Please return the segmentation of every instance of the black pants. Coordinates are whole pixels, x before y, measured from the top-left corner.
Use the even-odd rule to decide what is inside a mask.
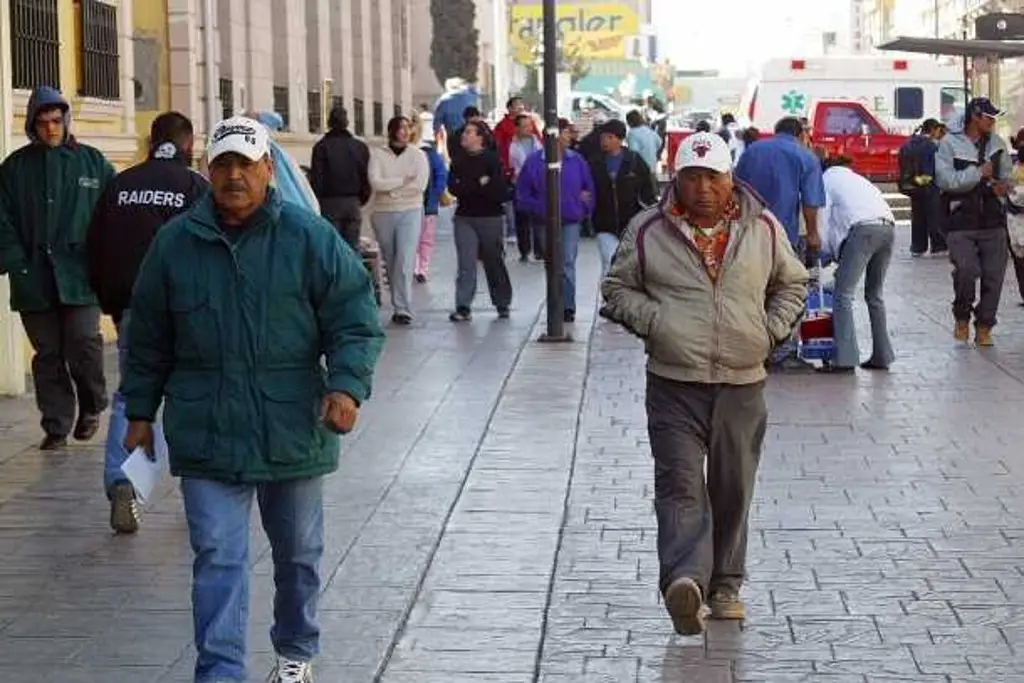
[[[973,313],[976,323],[990,328],[995,326],[1008,261],[1010,256],[1005,227],[995,229],[958,231],[950,232],[948,236],[950,261],[955,265],[952,275],[954,287],[953,315],[956,321],[969,322]],[[980,296],[977,290],[980,280]]]
[[[333,197],[320,200],[321,210],[322,215],[334,224],[342,238],[357,252],[361,232],[362,218],[361,212],[362,204],[358,197]]]
[[[545,250],[543,242],[544,236],[543,224],[523,211],[515,211],[517,247],[523,260],[532,253],[535,259],[543,261]]]
[[[739,590],[745,578],[749,509],[752,499],[767,421],[763,382],[749,385],[716,385],[678,382],[648,373],[646,403],[649,436],[655,464],[655,508],[658,525],[658,545],[661,591],[680,578],[694,579],[707,595],[718,589]],[[705,459],[707,463],[707,480],[704,475]]]
[[[936,187],[927,187],[917,191],[911,195],[911,253],[923,253],[929,250],[929,245],[933,253],[946,251],[947,247],[945,235],[945,218],[940,192]]]
[[[482,262],[492,304],[498,309],[507,308],[511,305],[513,293],[510,277],[504,261],[504,217],[469,217],[456,215],[454,222],[454,236],[457,255],[456,306],[458,310],[471,310],[477,287],[477,260]]]
[[[71,431],[76,418],[76,396],[79,415],[98,415],[107,407],[108,403],[103,364],[103,342],[100,330],[100,309],[93,306],[61,306],[50,311],[21,313],[22,322],[35,352],[32,362],[32,369],[37,405],[42,415],[41,425],[46,434],[65,438]]]

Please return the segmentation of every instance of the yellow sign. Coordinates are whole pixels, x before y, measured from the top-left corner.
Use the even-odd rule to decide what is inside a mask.
[[[562,47],[566,52],[587,59],[620,59],[627,56],[627,38],[640,34],[640,24],[638,16],[628,5],[612,3],[564,4],[558,3],[557,8],[557,28]],[[534,64],[539,56],[535,51],[542,41],[543,35],[542,4],[526,5],[517,4],[511,7],[510,47],[517,62],[525,65]]]

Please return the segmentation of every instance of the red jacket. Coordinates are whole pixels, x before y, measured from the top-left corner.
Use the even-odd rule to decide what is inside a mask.
[[[511,143],[515,139],[516,132],[515,117],[507,113],[504,118],[498,123],[493,131],[500,161],[503,169],[507,177],[511,178],[513,174],[509,157]],[[530,116],[532,133],[539,141],[544,142],[541,134],[537,127],[536,120]]]

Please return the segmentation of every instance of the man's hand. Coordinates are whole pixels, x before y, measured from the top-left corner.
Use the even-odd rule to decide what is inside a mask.
[[[812,231],[808,231],[805,240],[807,250],[809,254],[814,255],[820,254],[821,246],[821,241],[820,236],[816,230]]]
[[[1009,183],[1000,181],[994,184],[992,187],[994,194],[999,197],[1004,197],[1008,196],[1011,190],[1011,187]]]
[[[144,421],[130,421],[128,426],[124,443],[124,447],[129,454],[141,447],[147,456],[152,461],[156,461],[156,456],[154,446],[154,433],[152,423]]]
[[[581,200],[584,204],[589,204],[592,198],[592,194],[587,191],[583,191],[580,196]]]
[[[322,419],[324,423],[331,431],[341,434],[347,434],[354,429],[358,416],[359,408],[355,400],[347,394],[339,392],[331,392],[324,397],[322,407]]]
[[[984,179],[988,179],[993,177],[995,170],[994,165],[992,161],[988,161],[983,165],[981,167],[981,174]]]

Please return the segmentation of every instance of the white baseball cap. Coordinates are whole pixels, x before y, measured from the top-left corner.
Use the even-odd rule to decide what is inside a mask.
[[[677,172],[686,168],[705,168],[721,173],[730,173],[732,169],[732,159],[727,143],[718,134],[703,132],[699,132],[691,135],[682,142],[675,156],[674,170]]]
[[[215,127],[208,146],[208,163],[212,163],[218,156],[228,153],[234,153],[239,154],[253,161],[258,161],[269,153],[269,133],[264,125],[253,119],[241,116],[237,116],[220,121]]]

